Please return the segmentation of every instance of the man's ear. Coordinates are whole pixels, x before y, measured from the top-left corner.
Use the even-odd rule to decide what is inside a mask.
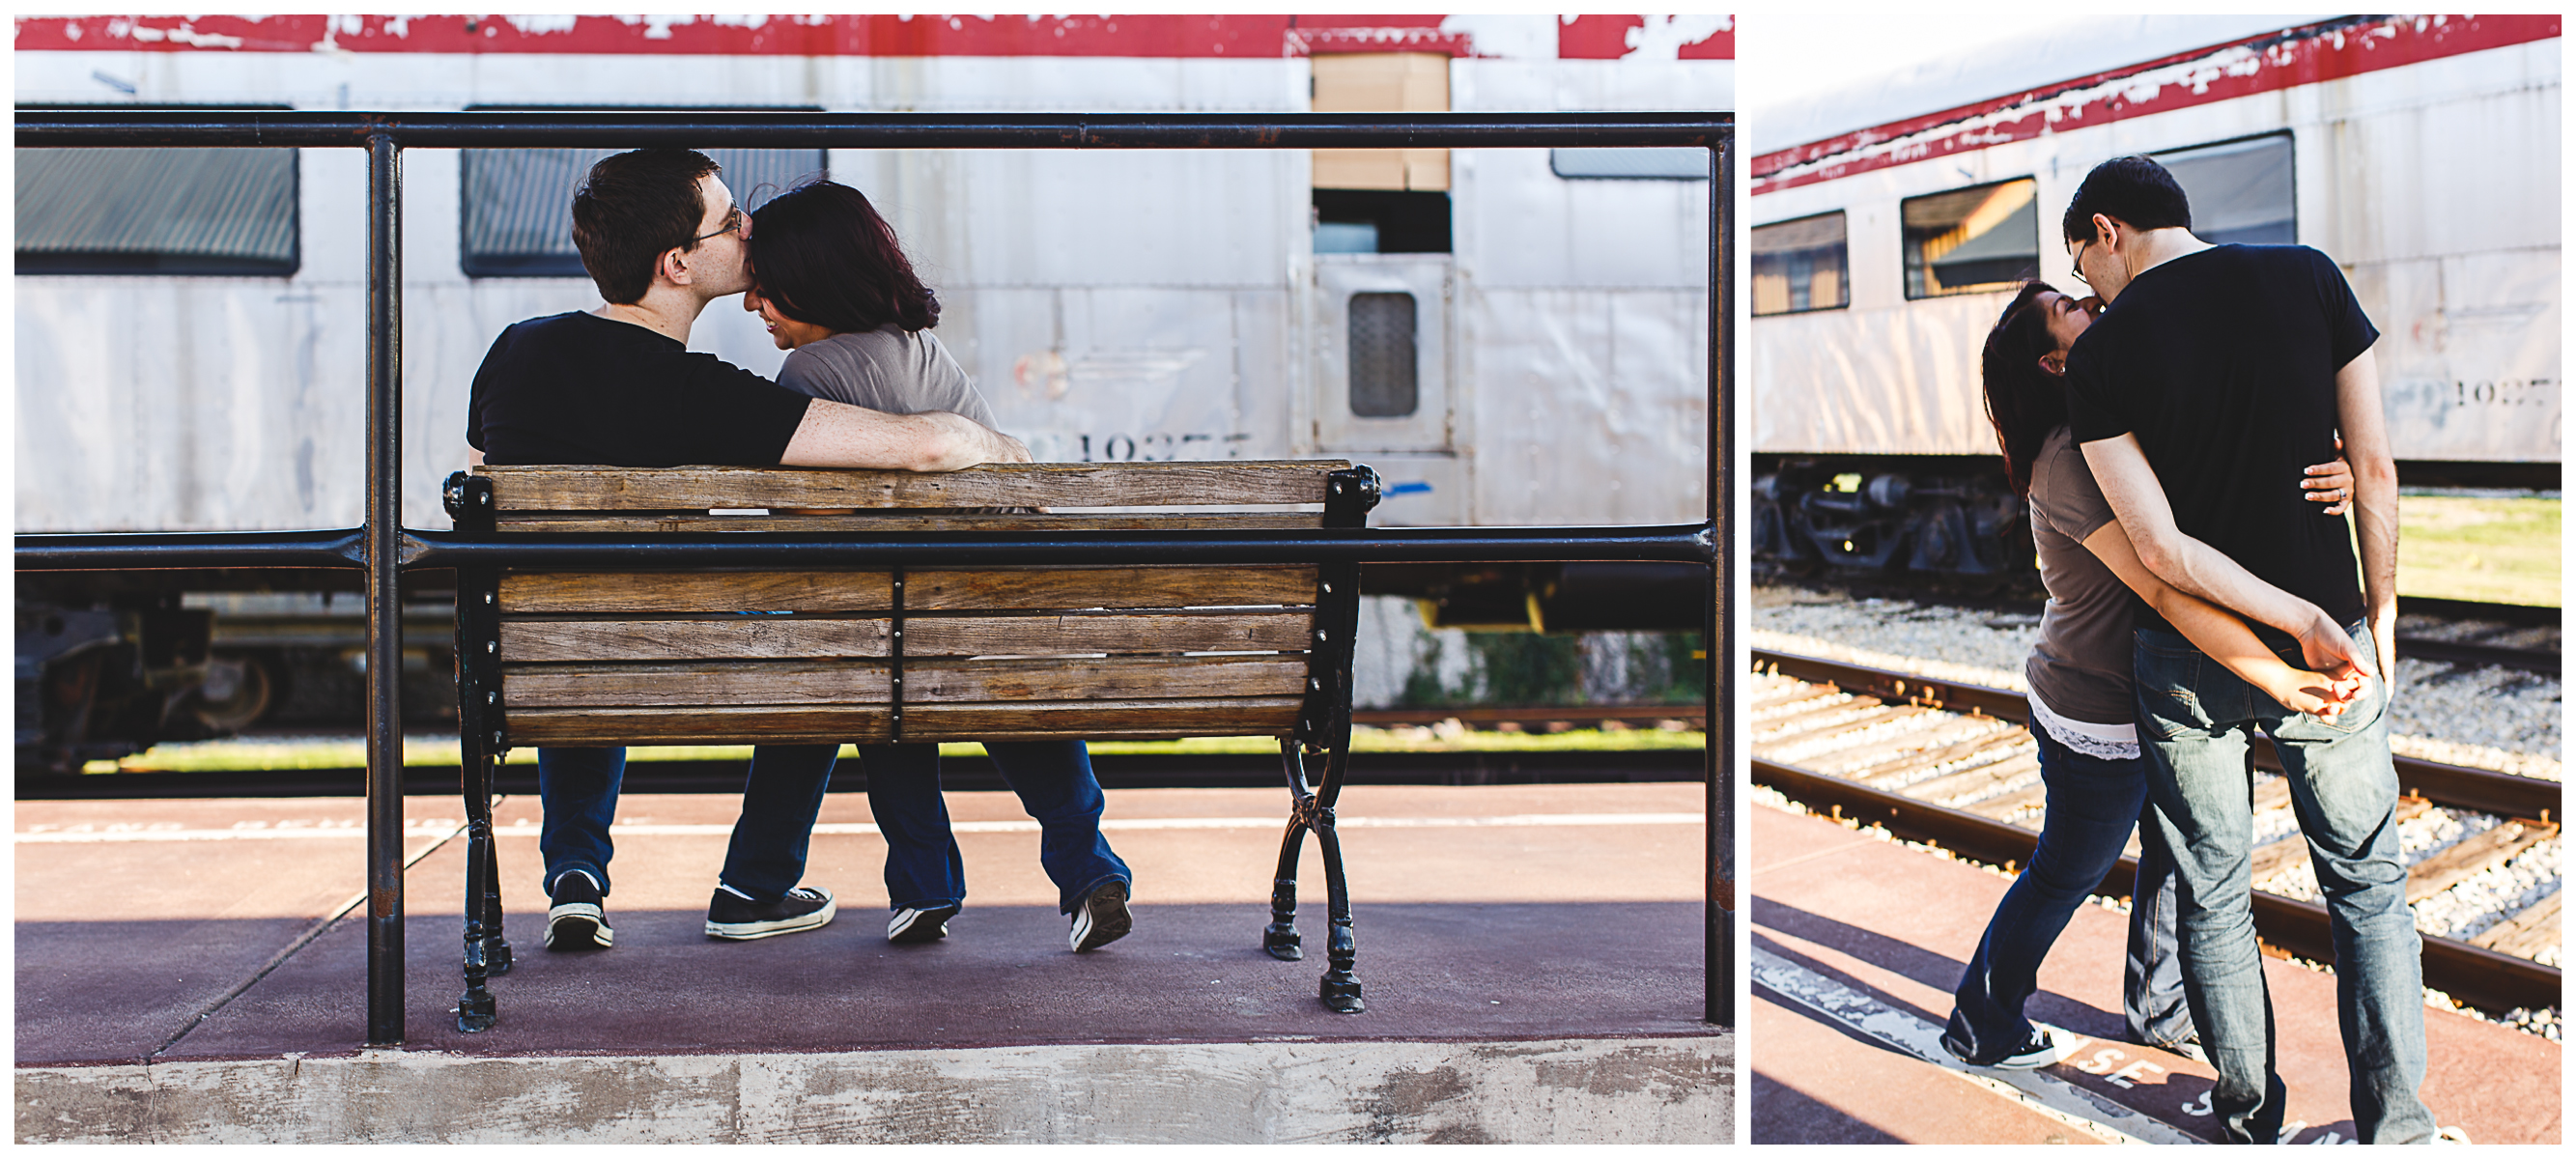
[[[664,252],[657,260],[656,277],[683,286],[691,284],[692,275],[689,270],[686,251],[676,247]]]
[[[2127,233],[2124,225],[2102,213],[2092,214],[2091,222],[2096,232],[2096,239],[2113,252],[2117,252],[2119,242]]]
[[[2051,352],[2040,357],[2037,363],[2043,372],[2056,377],[2062,377],[2065,372],[2065,360],[2062,352]]]

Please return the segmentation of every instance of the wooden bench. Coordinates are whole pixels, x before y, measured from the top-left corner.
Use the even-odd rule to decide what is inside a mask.
[[[1330,931],[1320,997],[1336,1013],[1364,1009],[1333,809],[1347,769],[1357,565],[657,568],[649,554],[622,569],[460,568],[456,646],[468,843],[462,1031],[493,1026],[497,1009],[486,979],[509,970],[489,817],[493,766],[509,747],[1066,739],[1162,739],[1194,735],[1276,735],[1292,802],[1262,945],[1277,959],[1303,958],[1295,917],[1296,868],[1305,833],[1316,835],[1326,870]],[[1380,490],[1373,472],[1339,461],[987,466],[949,473],[723,468],[492,467],[451,475],[444,499],[461,532],[614,532],[628,537],[717,532],[828,534],[860,540],[949,529],[1070,536],[1107,531],[1361,527]]]

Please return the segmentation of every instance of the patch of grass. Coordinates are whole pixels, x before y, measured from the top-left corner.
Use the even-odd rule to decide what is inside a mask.
[[[2412,495],[2401,498],[2398,573],[2399,594],[2417,596],[2547,606],[2561,606],[2561,501],[2537,498],[2492,498]]]
[[[1488,732],[1446,733],[1428,728],[1358,728],[1353,731],[1354,752],[1422,752],[1623,751],[1703,748],[1701,731],[1629,730],[1625,731],[1573,730],[1557,734]],[[359,767],[365,764],[364,744],[353,742],[280,742],[234,741],[162,745],[119,762],[93,761],[85,772],[210,772]],[[1275,754],[1279,743],[1269,736],[1189,738],[1175,741],[1100,741],[1089,745],[1094,754]],[[630,764],[662,760],[750,760],[753,746],[629,747]],[[405,765],[453,766],[458,756],[454,741],[408,741],[405,746]],[[942,757],[960,758],[985,756],[981,743],[951,742],[940,744]],[[507,764],[534,765],[535,749],[513,749]],[[844,761],[856,758],[855,747],[844,745],[839,754]]]

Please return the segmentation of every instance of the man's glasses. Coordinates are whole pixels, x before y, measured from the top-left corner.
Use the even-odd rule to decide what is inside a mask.
[[[2087,239],[2080,243],[2071,258],[2073,265],[2072,276],[2080,283],[2090,286],[2089,280],[2081,269],[2081,257],[2084,250],[2090,244],[2092,239]]]
[[[741,229],[745,222],[745,216],[738,205],[730,210],[721,228],[708,234],[693,238],[691,242],[692,246],[705,240]]]

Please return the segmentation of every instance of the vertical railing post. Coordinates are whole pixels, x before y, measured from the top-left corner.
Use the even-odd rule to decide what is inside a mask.
[[[1733,919],[1737,908],[1733,864],[1735,724],[1731,714],[1738,671],[1732,660],[1735,626],[1727,593],[1734,562],[1734,446],[1726,436],[1734,397],[1732,324],[1731,133],[1710,149],[1711,156],[1707,490],[1712,557],[1707,629],[1703,635],[1706,658],[1706,818],[1707,898],[1705,908],[1705,1020],[1724,1026],[1735,1025]]]
[[[369,188],[366,455],[366,659],[368,948],[367,1043],[376,1046],[398,1045],[404,1037],[403,850],[403,752],[399,686],[402,658],[399,581],[401,566],[401,183],[399,146],[390,134],[378,133],[368,138]]]

